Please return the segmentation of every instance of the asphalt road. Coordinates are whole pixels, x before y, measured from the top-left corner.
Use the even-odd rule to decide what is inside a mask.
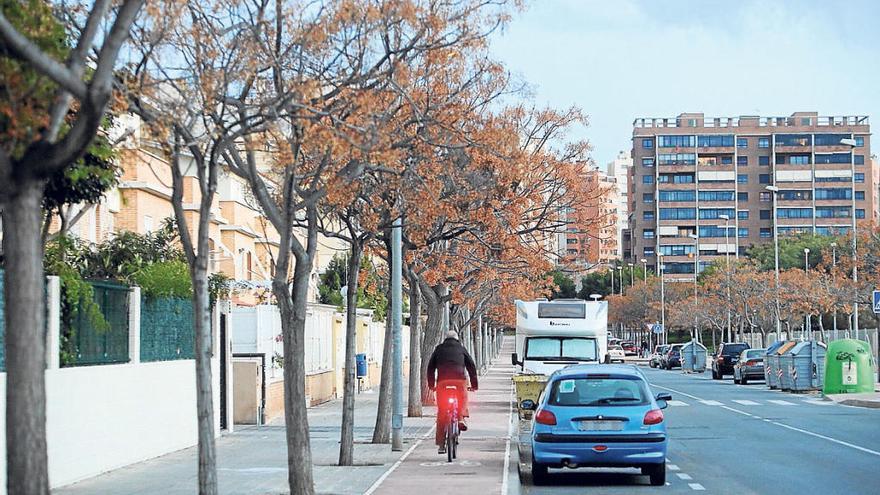
[[[550,470],[556,475],[551,486],[537,487],[531,485],[528,462],[520,463],[521,479],[516,489],[525,494],[569,494],[589,492],[598,494],[661,493],[691,493],[697,491],[738,494],[880,494],[880,410],[843,406],[821,400],[818,396],[771,391],[761,382],[743,386],[733,384],[731,376],[720,382],[712,380],[708,373],[701,375],[643,368],[655,392],[670,392],[674,399],[664,412],[670,437],[667,466],[667,487],[653,487],[635,469],[609,469]],[[529,459],[529,453],[520,446],[519,457]]]

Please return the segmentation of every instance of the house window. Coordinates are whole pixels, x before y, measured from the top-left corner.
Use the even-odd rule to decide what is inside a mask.
[[[759,156],[759,162],[758,164],[762,166],[769,166],[770,164],[770,157],[768,156]]]
[[[747,166],[748,164],[748,156],[738,156],[737,159],[737,165],[740,166]]]
[[[759,177],[759,183],[762,184],[769,184],[770,182],[770,175],[768,174],[760,174]]]
[[[855,137],[856,147],[864,147],[864,137],[862,136],[857,136]]]
[[[748,146],[748,139],[746,138],[737,138],[736,141],[736,146],[739,148],[747,148]]]
[[[810,155],[792,155],[790,159],[789,163],[793,165],[804,165],[810,163]]]
[[[646,149],[651,149],[654,147],[654,143],[653,139],[643,139],[642,142],[642,147]]]
[[[643,214],[643,220],[654,220],[655,216],[653,211],[644,211]]]
[[[645,167],[654,167],[654,158],[652,157],[644,157],[646,158],[642,158],[642,165]]]
[[[654,201],[654,197],[653,193],[643,193],[643,202],[646,203],[653,203]]]
[[[655,248],[652,246],[648,247],[645,247],[643,250],[643,254],[646,256],[653,256],[655,253]]]
[[[722,156],[721,159],[721,164],[724,165],[728,165],[733,163],[733,157],[731,156]]]
[[[743,238],[747,238],[749,235],[749,229],[747,228],[739,228],[738,231],[738,237]]]
[[[854,182],[859,183],[864,183],[865,179],[865,174],[863,173],[855,173],[854,176]]]
[[[858,200],[864,200],[865,198],[865,192],[863,191],[856,191],[855,194],[855,199]]]
[[[769,148],[769,138],[764,137],[758,139],[758,147],[761,148]]]
[[[749,211],[747,210],[740,210],[737,212],[737,216],[739,220],[747,220],[749,217]]]
[[[737,177],[737,182],[740,184],[747,184],[748,182],[748,175],[746,174],[738,174]]]
[[[764,220],[771,219],[771,211],[769,210],[760,210],[760,219]]]
[[[859,219],[864,219],[865,217],[865,210],[863,209],[856,209],[856,218]]]
[[[743,202],[747,202],[748,200],[748,192],[739,192],[738,191],[737,196],[738,201]]]
[[[643,184],[653,184],[654,180],[654,177],[651,175],[644,175],[643,178]]]
[[[654,233],[654,229],[645,229],[643,232],[643,238],[650,239],[655,237]]]
[[[785,164],[785,155],[776,155],[775,158],[775,162],[777,165],[784,164]]]
[[[761,228],[760,231],[760,237],[763,238],[769,238],[773,235],[770,228]]]
[[[857,165],[864,165],[865,161],[864,155],[854,155],[854,164]]]

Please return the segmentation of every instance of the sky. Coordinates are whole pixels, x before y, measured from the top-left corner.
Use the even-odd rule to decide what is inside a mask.
[[[638,117],[673,117],[683,112],[702,112],[708,117],[729,117],[742,115],[787,116],[796,111],[817,111],[821,115],[857,115],[880,116],[880,0],[534,0],[492,39],[492,53],[512,73],[530,83],[537,104],[561,108],[577,105],[590,117],[589,127],[577,130],[572,137],[589,139],[596,164],[603,168],[621,151],[631,150],[632,121]]]

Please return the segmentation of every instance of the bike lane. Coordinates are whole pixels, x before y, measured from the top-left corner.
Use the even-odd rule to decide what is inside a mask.
[[[469,430],[462,433],[457,459],[448,464],[445,454],[438,454],[433,431],[410,447],[405,457],[385,478],[380,480],[367,494],[394,494],[407,493],[421,495],[440,493],[462,494],[471,493],[483,495],[501,494],[506,485],[510,450],[517,447],[511,444],[510,430],[513,394],[511,377],[515,371],[508,358],[513,350],[514,339],[510,338],[505,341],[501,352],[487,373],[481,376],[479,381],[480,389],[475,393],[471,393]],[[436,417],[436,408],[432,407],[424,410]]]

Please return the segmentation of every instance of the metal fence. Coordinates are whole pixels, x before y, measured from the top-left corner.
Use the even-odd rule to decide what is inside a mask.
[[[144,296],[141,300],[140,343],[140,358],[142,362],[188,359],[194,359],[194,315],[192,301],[188,299],[166,297],[154,298]]]
[[[66,352],[62,353],[62,366],[76,366],[121,363],[129,361],[129,288],[123,285],[100,281],[92,281],[93,297],[98,306],[104,322],[94,321],[81,306],[69,324],[62,323],[62,338],[66,340]]]

